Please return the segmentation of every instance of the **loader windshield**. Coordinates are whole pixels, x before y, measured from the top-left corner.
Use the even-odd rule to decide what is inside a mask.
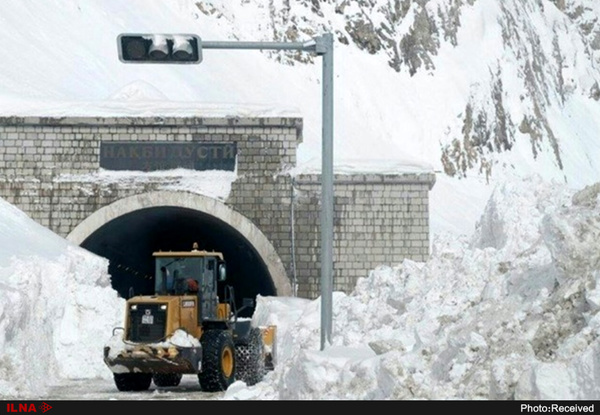
[[[158,257],[155,263],[155,292],[161,295],[170,294],[179,295],[184,294],[189,290],[187,280],[192,279],[197,282],[201,276],[204,258],[200,257]]]

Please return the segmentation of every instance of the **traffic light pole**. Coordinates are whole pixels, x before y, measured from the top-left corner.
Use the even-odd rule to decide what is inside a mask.
[[[321,351],[327,344],[331,344],[332,324],[333,259],[333,214],[334,210],[333,173],[333,36],[330,32],[307,42],[303,43],[293,42],[248,42],[226,41],[201,41],[201,49],[246,49],[269,50],[295,50],[313,52],[323,57],[322,78],[322,162],[321,185],[321,337]]]

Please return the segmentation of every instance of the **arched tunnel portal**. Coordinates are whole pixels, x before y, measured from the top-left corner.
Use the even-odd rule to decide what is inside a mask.
[[[281,261],[269,241],[253,223],[221,202],[206,196],[185,192],[162,191],[136,195],[117,201],[98,210],[75,228],[67,238],[84,248],[109,260],[109,271],[113,288],[124,298],[128,298],[132,289],[135,294],[152,294],[154,290],[154,259],[151,254],[156,251],[190,251],[195,241],[201,250],[222,252],[228,267],[228,284],[234,287],[236,305],[239,309],[244,298],[254,299],[258,296],[290,295],[291,288]],[[242,311],[241,316],[250,316],[254,308]]]

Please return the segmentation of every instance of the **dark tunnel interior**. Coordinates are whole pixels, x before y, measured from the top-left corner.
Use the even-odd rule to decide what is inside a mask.
[[[198,243],[199,249],[222,252],[227,265],[227,283],[234,288],[236,308],[240,309],[244,298],[256,299],[257,295],[267,296],[276,295],[276,290],[265,263],[252,245],[235,229],[223,221],[208,214],[190,209],[177,207],[151,207],[126,214],[107,223],[85,239],[81,246],[86,249],[109,260],[109,271],[113,288],[124,298],[129,298],[130,288],[135,295],[154,294],[154,260],[152,253],[156,251],[190,251],[194,242]],[[250,317],[254,311],[254,307],[240,311],[239,317]]]

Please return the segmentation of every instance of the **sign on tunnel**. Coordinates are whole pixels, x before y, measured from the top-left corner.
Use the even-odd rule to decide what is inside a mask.
[[[202,143],[194,142],[190,143],[174,142],[111,142],[100,142],[100,167],[109,170],[130,170],[153,171],[180,168],[199,170],[220,170],[235,171],[236,143]]]

